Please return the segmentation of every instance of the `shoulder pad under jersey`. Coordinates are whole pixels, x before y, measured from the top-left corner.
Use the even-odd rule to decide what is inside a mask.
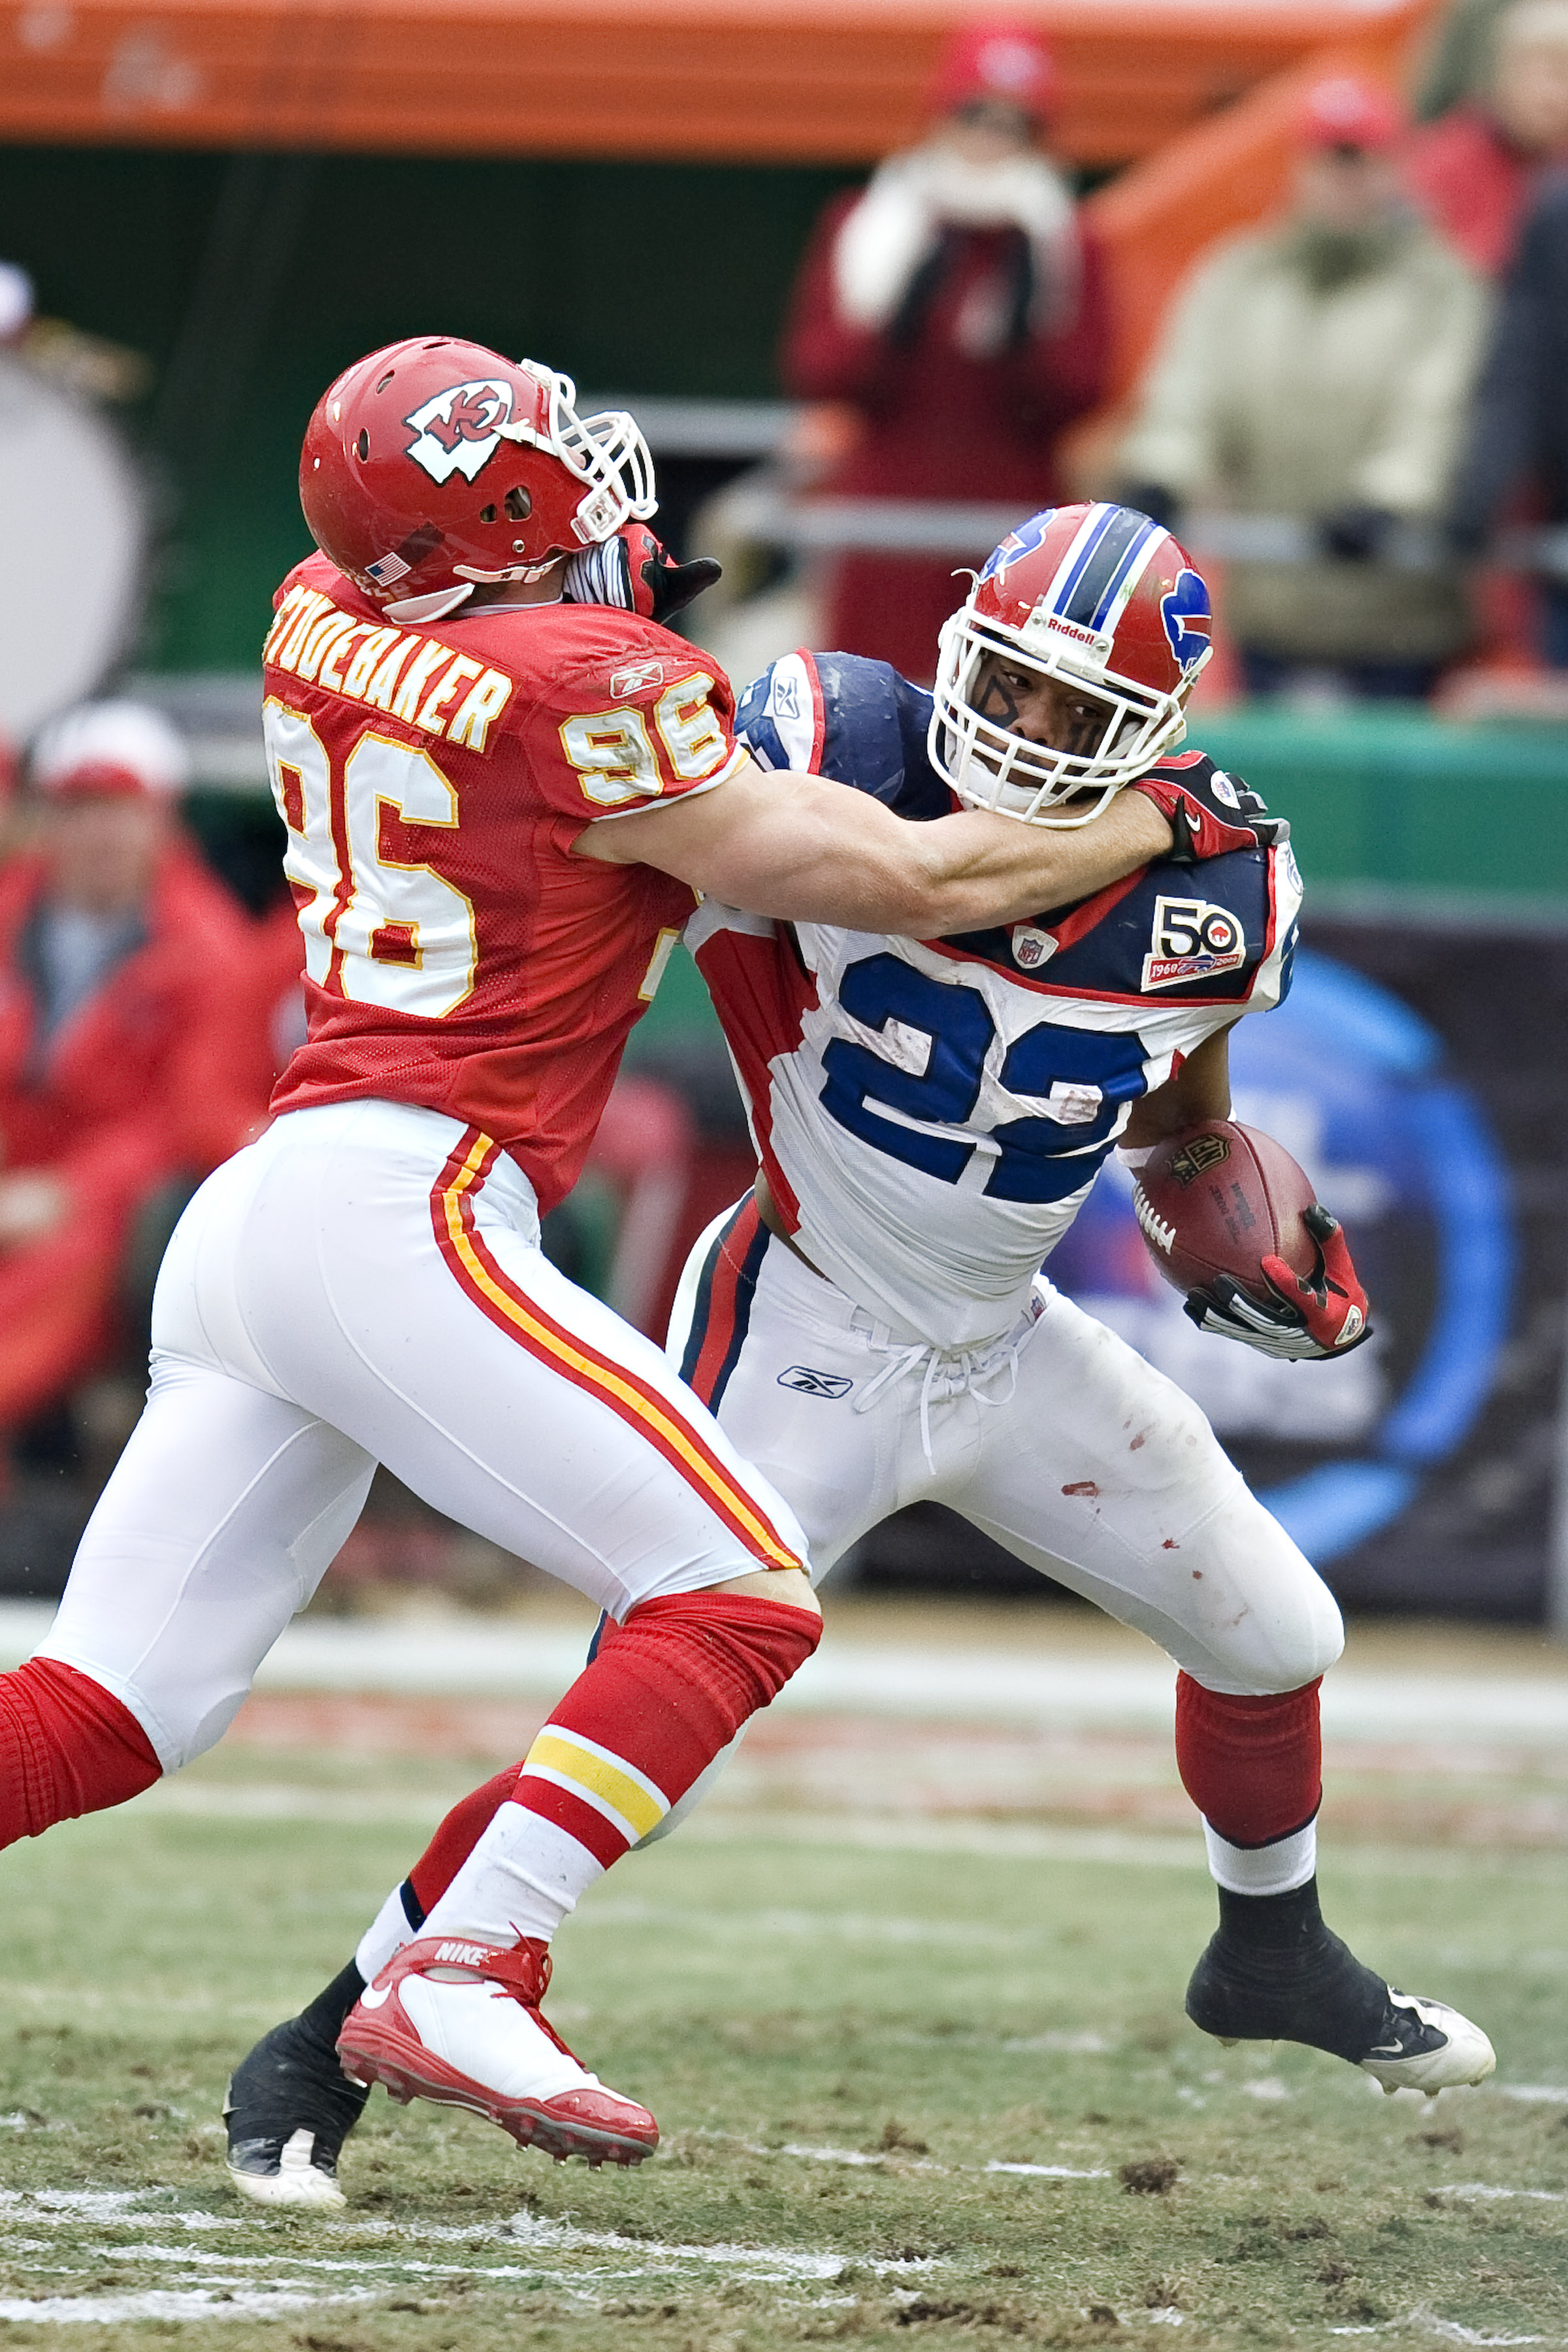
[[[1289,991],[1301,892],[1293,854],[1284,846],[1228,852],[1194,867],[1158,861],[1072,909],[1022,924],[946,940],[944,946],[980,959],[1049,994],[1100,998],[1118,1003],[1234,1005],[1237,1011],[1268,1009]]]
[[[798,651],[779,659],[747,687],[737,708],[736,734],[762,767],[809,770],[872,794],[908,818],[944,815],[952,807],[951,795],[929,765],[924,746],[931,698],[885,663],[848,654]]]

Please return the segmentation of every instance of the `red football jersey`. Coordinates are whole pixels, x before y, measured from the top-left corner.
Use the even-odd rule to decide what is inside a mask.
[[[273,792],[289,835],[285,863],[304,940],[308,1035],[274,1090],[278,1112],[371,1095],[433,1108],[484,1129],[523,1166],[546,1212],[574,1182],[608,1094],[627,1033],[650,1000],[694,894],[647,866],[618,866],[570,854],[584,825],[712,787],[738,764],[729,680],[706,655],[646,619],[609,607],[563,604],[494,608],[420,628],[395,626],[319,554],[285,581],[265,647],[266,731]]]

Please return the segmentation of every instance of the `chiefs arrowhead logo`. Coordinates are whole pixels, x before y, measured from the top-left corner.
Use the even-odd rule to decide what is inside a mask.
[[[503,380],[492,379],[466,382],[450,387],[426,402],[404,420],[416,434],[405,453],[437,483],[442,485],[458,470],[471,483],[497,448],[510,415],[512,390]]]

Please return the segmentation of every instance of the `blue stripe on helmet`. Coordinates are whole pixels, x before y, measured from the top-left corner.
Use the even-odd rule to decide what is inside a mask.
[[[1077,567],[1057,608],[1064,617],[1088,628],[1100,628],[1110,607],[1134,547],[1153,527],[1147,517],[1130,509],[1110,508],[1105,524]]]
[[[1059,593],[1053,601],[1054,608],[1063,618],[1078,618],[1072,607],[1087,568],[1093,563],[1097,552],[1106,534],[1122,510],[1111,506],[1104,506],[1100,511],[1100,519],[1093,527]]]
[[[1100,629],[1106,625],[1117,596],[1152,541],[1161,534],[1162,527],[1140,516],[1142,527],[1126,548],[1123,555],[1103,593],[1090,625]]]

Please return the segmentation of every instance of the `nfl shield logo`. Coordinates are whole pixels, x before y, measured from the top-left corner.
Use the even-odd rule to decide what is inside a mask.
[[[1022,971],[1033,971],[1045,964],[1057,951],[1058,941],[1049,932],[1029,925],[1014,926],[1011,936],[1013,960]]]

